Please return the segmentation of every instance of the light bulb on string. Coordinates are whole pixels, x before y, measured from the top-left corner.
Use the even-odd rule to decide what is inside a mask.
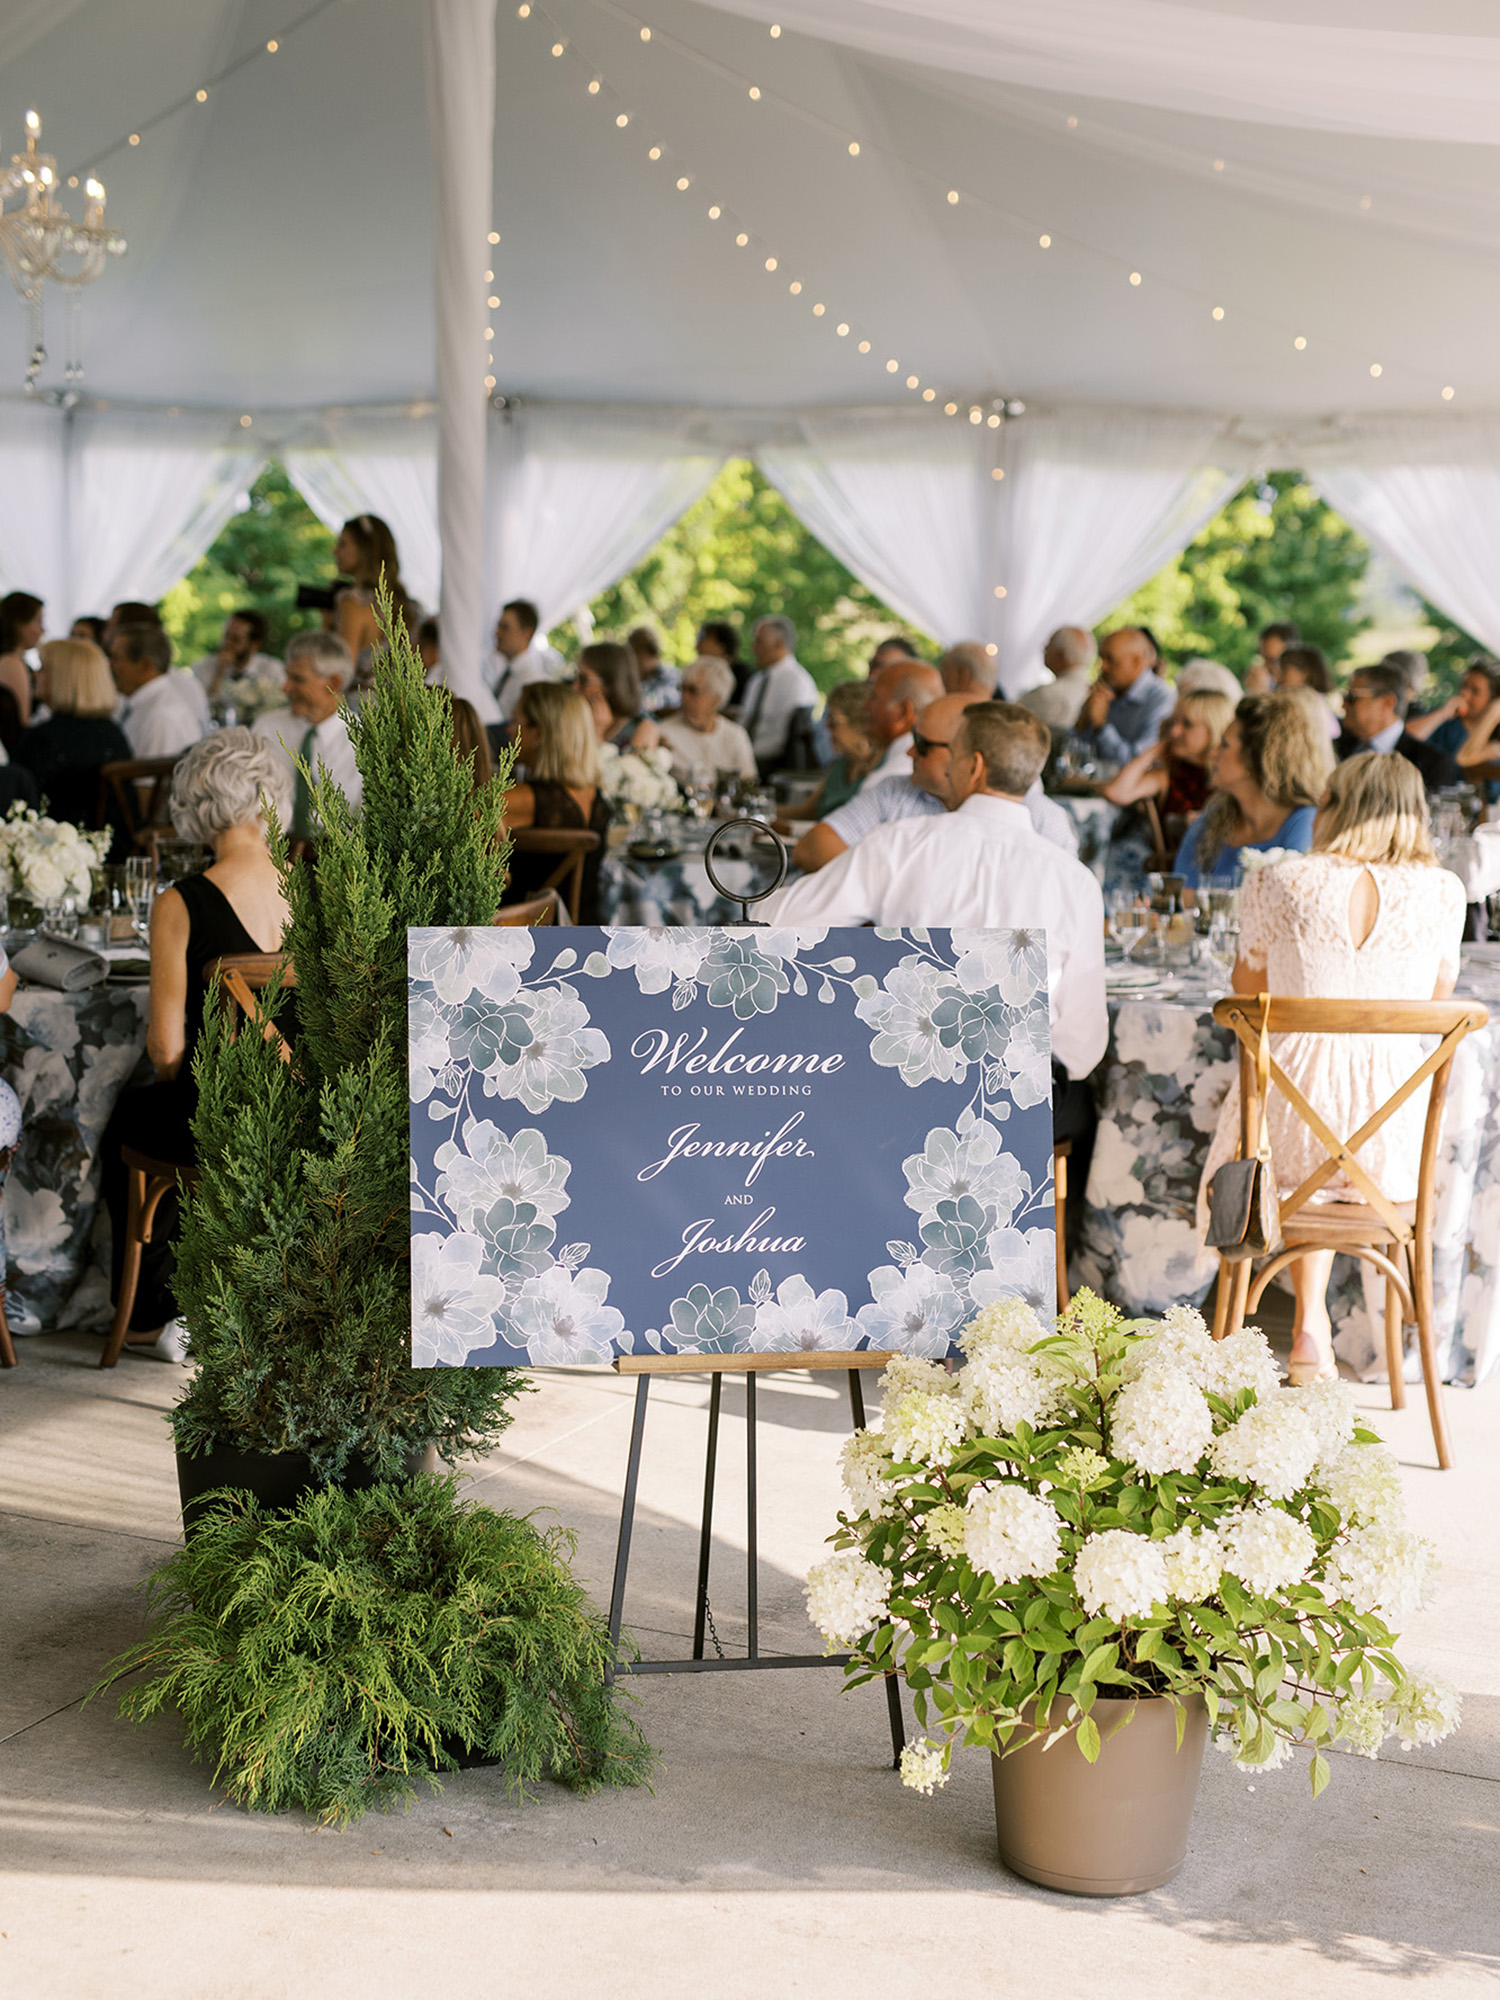
[[[1443,400],[1450,401],[1454,399],[1455,394],[1455,390],[1452,385],[1442,387],[1441,394]]]
[[[860,340],[858,347],[858,351],[862,354],[868,354],[871,350],[871,343],[867,340]]]
[[[1305,336],[1299,335],[1295,336],[1292,343],[1295,350],[1300,351],[1304,351],[1308,344]]]
[[[622,112],[618,114],[615,121],[617,128],[622,129],[628,128],[629,118],[628,114]]]
[[[1052,238],[1050,234],[1043,233],[1038,239],[1039,247],[1045,250],[1050,248],[1052,244]]]

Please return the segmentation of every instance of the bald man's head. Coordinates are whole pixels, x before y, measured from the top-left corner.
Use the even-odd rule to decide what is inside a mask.
[[[870,678],[869,718],[873,732],[882,743],[888,745],[911,730],[918,715],[925,706],[943,693],[943,682],[936,668],[924,663],[907,659],[898,659],[877,670]]]
[[[1111,633],[1100,643],[1100,676],[1117,696],[1124,693],[1147,671],[1157,663],[1158,656],[1155,645],[1141,628],[1126,627]]]
[[[1083,628],[1065,626],[1054,632],[1044,648],[1043,663],[1054,676],[1072,672],[1086,672],[1092,666],[1095,655],[1095,644],[1092,634]]]

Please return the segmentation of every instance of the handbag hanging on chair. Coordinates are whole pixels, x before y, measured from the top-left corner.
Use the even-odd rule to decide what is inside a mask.
[[[1239,1261],[1265,1255],[1275,1248],[1280,1238],[1279,1198],[1271,1159],[1268,1128],[1268,1100],[1270,1061],[1268,1032],[1269,998],[1261,994],[1261,1024],[1257,1053],[1257,1069],[1260,1103],[1260,1121],[1257,1151],[1252,1158],[1240,1157],[1220,1167],[1209,1186],[1207,1244],[1228,1261]]]

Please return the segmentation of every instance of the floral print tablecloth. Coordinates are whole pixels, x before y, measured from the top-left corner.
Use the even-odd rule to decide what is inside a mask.
[[[1070,1276],[1137,1313],[1159,1313],[1175,1301],[1204,1299],[1218,1263],[1204,1247],[1194,1219],[1197,1187],[1221,1104],[1235,1073],[1234,1037],[1214,1024],[1210,990],[1195,979],[1172,998],[1149,995],[1111,999],[1110,1047],[1095,1078],[1100,1120]],[[1491,1023],[1461,1045],[1450,1081],[1439,1160],[1434,1279],[1438,1347],[1446,1380],[1474,1385],[1500,1365],[1500,1041],[1500,964],[1482,947],[1465,954],[1457,995],[1481,999],[1493,1010]],[[1384,1379],[1383,1281],[1373,1268],[1341,1256],[1329,1294],[1338,1354],[1366,1379]]]
[[[21,987],[8,1014],[0,1015],[0,1070],[17,1093],[23,1117],[20,1141],[4,1191],[3,1210],[7,1263],[6,1311],[14,1332],[106,1324],[109,1316],[108,1274],[96,1250],[95,1226],[99,1207],[98,1145],[119,1093],[139,1068],[143,1082],[152,1075],[145,1054],[149,988],[143,982],[68,994],[40,987]],[[108,1258],[106,1235],[96,1246]]]
[[[715,927],[741,922],[741,904],[719,895],[709,880],[701,842],[693,842],[678,855],[660,860],[644,860],[631,856],[627,847],[612,847],[602,860],[600,878],[601,921],[606,925]],[[713,867],[720,880],[734,890],[742,885],[751,891],[770,876],[769,843],[763,843],[752,860],[716,853]]]

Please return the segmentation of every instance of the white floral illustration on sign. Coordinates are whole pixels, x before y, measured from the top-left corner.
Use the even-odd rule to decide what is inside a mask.
[[[519,1100],[529,1112],[539,1113],[555,1101],[576,1101],[584,1096],[584,1071],[610,1059],[610,1048],[604,1033],[590,1026],[588,1008],[569,986],[560,985],[523,994],[518,1004],[524,1011],[529,1038],[509,1059],[497,1058],[483,1072],[486,1095]]]
[[[495,1317],[504,1307],[505,1282],[482,1271],[485,1246],[480,1238],[463,1231],[446,1235],[419,1233],[412,1238],[412,1353],[414,1366],[461,1365],[469,1353],[491,1346],[496,1334]]]

